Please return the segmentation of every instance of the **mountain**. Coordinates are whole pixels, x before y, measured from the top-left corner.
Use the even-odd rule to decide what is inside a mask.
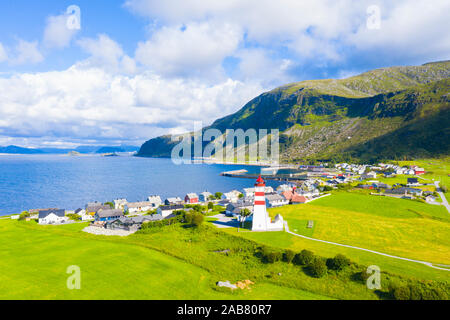
[[[293,162],[304,160],[341,160],[348,159],[370,161],[436,156],[449,154],[450,148],[449,144],[450,72],[450,61],[423,64],[422,66],[384,68],[371,71],[350,78],[337,80],[318,80],[304,81],[283,86],[261,95],[250,101],[238,112],[215,121],[209,128],[220,129],[223,133],[227,129],[280,129],[281,160]],[[176,143],[171,142],[171,136],[163,136],[147,141],[140,149],[138,156],[163,157],[170,156],[172,148]]]
[[[44,153],[42,150],[29,148],[17,147],[19,146],[9,145],[11,146],[1,147],[0,148],[0,154],[40,154]]]
[[[80,146],[74,149],[60,148],[39,148],[41,149],[19,147],[11,145],[6,147],[0,147],[0,153],[9,154],[66,154],[71,152],[75,152],[83,154],[94,153],[103,153],[126,152],[134,152],[139,150],[139,147],[133,146],[129,146],[125,145],[117,147],[113,146],[105,146],[101,147],[97,146]]]

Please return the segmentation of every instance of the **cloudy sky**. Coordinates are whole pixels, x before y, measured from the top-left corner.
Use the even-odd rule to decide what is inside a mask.
[[[450,58],[450,2],[446,0],[347,1],[257,0],[163,0],[60,0],[1,0],[0,6],[0,145],[69,147],[90,144],[97,145],[140,144],[149,138],[168,133],[177,133],[193,129],[194,121],[200,120],[206,125],[241,108],[247,101],[265,91],[286,83],[310,79],[342,78],[375,68],[397,65],[415,65]]]

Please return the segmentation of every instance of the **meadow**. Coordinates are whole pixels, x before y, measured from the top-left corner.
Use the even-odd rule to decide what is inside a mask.
[[[450,215],[443,206],[432,205],[416,201],[342,191],[304,205],[296,205],[274,209],[270,211],[271,215],[282,214],[289,223],[291,231],[304,235],[319,239],[366,248],[403,257],[440,264],[450,265]],[[313,232],[307,230],[305,220],[312,220],[316,224]]]
[[[0,250],[2,254],[0,260],[0,299],[24,299],[28,300],[59,299],[127,299],[278,299],[323,299],[328,297],[295,288],[278,286],[269,282],[256,283],[251,290],[239,292],[235,294],[225,293],[214,289],[216,281],[224,280],[201,266],[190,263],[176,257],[151,248],[148,244],[140,243],[138,234],[127,239],[115,237],[93,236],[80,231],[86,224],[76,224],[61,226],[40,226],[33,222],[20,222],[8,220],[0,220]],[[66,280],[70,275],[66,273],[67,267],[75,264],[81,268],[81,290],[67,290]]]

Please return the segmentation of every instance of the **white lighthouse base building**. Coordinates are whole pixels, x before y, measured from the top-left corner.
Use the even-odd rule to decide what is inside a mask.
[[[260,175],[256,182],[255,187],[254,208],[252,218],[252,231],[284,231],[284,221],[282,215],[277,215],[273,222],[268,214],[266,207],[265,194],[265,182]]]

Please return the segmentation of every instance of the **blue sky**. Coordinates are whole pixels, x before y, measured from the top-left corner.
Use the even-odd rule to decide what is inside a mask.
[[[450,35],[442,30],[450,30],[450,3],[444,0],[428,1],[421,0],[371,1],[231,0],[227,1],[175,0],[158,1],[148,0],[40,0],[3,0],[0,4],[0,145],[15,144],[25,146],[72,146],[88,144],[139,144],[160,134],[177,133],[193,129],[193,122],[200,120],[206,126],[215,119],[236,111],[252,98],[265,91],[290,82],[313,79],[348,77],[371,69],[395,65],[416,65],[432,61],[449,59]],[[81,9],[81,30],[68,29],[66,23],[70,16],[65,12],[71,4]]]

